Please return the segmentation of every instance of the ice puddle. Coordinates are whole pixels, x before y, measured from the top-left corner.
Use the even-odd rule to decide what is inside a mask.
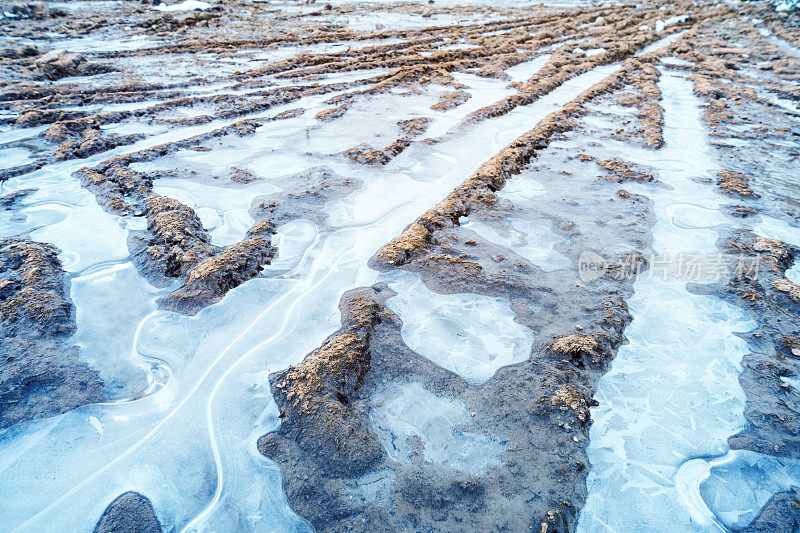
[[[508,300],[472,294],[458,294],[442,295],[429,290],[417,275],[398,270],[381,277],[397,295],[387,300],[387,306],[399,316],[403,323],[401,331],[404,341],[410,348],[440,366],[461,375],[468,383],[479,385],[489,380],[500,367],[523,361],[529,357],[533,339],[529,328],[516,323]]]
[[[505,441],[500,437],[471,432],[460,428],[471,426],[472,420],[463,403],[434,395],[417,382],[391,382],[377,386],[371,401],[378,406],[370,412],[370,419],[379,439],[392,460],[403,463],[409,463],[413,448],[409,441],[416,436],[424,443],[423,456],[425,461],[436,464],[460,473],[475,475],[485,474],[490,465],[500,463],[500,457],[505,449]]]
[[[0,433],[0,485],[7,497],[0,499],[0,529],[28,531],[89,531],[108,503],[124,491],[135,490],[151,498],[164,530],[306,530],[311,527],[291,511],[282,493],[279,467],[256,451],[257,438],[279,426],[278,412],[269,388],[268,374],[297,363],[340,326],[339,299],[346,290],[375,283],[379,275],[366,265],[378,246],[400,233],[413,219],[445,195],[505,145],[533,127],[537,122],[619,67],[611,64],[578,77],[536,102],[447,137],[435,145],[414,145],[384,167],[361,171],[371,179],[351,195],[328,203],[329,228],[321,229],[305,220],[279,230],[279,254],[273,277],[258,277],[230,292],[223,301],[191,317],[153,310],[158,291],[133,274],[122,247],[132,220],[108,216],[70,174],[74,169],[108,158],[113,152],[78,162],[61,163],[4,183],[3,192],[32,186],[41,187],[24,206],[21,220],[3,221],[2,234],[20,234],[35,228],[34,237],[59,245],[69,271],[81,274],[73,280],[73,295],[78,306],[79,333],[73,339],[104,376],[117,376],[106,385],[131,397],[86,406],[53,418],[20,424]],[[135,393],[122,381],[142,374],[149,366],[149,378]],[[508,338],[524,343],[529,335],[508,319]],[[169,132],[126,148],[132,150],[175,139]],[[178,130],[184,137],[221,124]],[[478,331],[487,344],[494,332]],[[207,196],[207,192],[185,189],[187,194]],[[92,233],[83,231],[91,214]],[[70,214],[74,207],[87,210],[85,214]],[[39,204],[46,212],[30,213]]]
[[[588,453],[592,468],[587,480],[588,498],[579,518],[579,531],[704,531],[744,526],[753,519],[772,494],[800,481],[800,468],[793,462],[745,451],[729,452],[726,439],[744,427],[745,395],[738,381],[741,360],[749,348],[737,334],[757,327],[745,312],[714,297],[692,294],[674,271],[659,271],[650,273],[635,281],[635,292],[628,304],[634,319],[625,332],[629,343],[621,347],[608,372],[599,380],[595,397],[600,405],[593,408]],[[718,170],[700,119],[699,103],[684,75],[663,72],[660,85],[665,113],[665,147],[657,152],[620,147],[626,159],[655,166],[670,190],[631,184],[631,190],[649,197],[658,220],[654,230],[654,252],[675,258],[682,253],[718,254],[716,226],[725,221],[718,209],[726,200],[695,179]],[[707,462],[704,457],[720,457]]]

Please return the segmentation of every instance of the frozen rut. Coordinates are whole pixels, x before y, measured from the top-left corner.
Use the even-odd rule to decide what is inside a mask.
[[[708,262],[718,253],[719,225],[737,225],[741,222],[724,216],[720,210],[726,200],[700,180],[719,170],[700,118],[700,107],[689,80],[682,74],[664,72],[660,82],[665,123],[665,147],[657,152],[635,152],[619,147],[627,159],[657,167],[666,190],[650,186],[630,187],[653,200],[657,221],[654,231],[656,260],[634,285],[635,295],[627,302],[634,318],[625,333],[629,343],[621,347],[608,372],[598,382],[588,453],[592,469],[587,480],[589,495],[578,525],[580,531],[707,531],[746,526],[774,493],[800,482],[793,461],[764,457],[752,452],[728,452],[727,439],[744,428],[745,395],[739,382],[740,362],[749,347],[738,335],[758,327],[746,312],[715,297],[695,294],[687,290],[687,282],[704,282],[685,268],[688,261],[699,254]],[[709,466],[719,471],[725,465],[734,466],[717,479],[718,486],[701,493],[699,485],[709,477]],[[756,495],[747,483],[766,484]],[[723,456],[708,463],[700,458]],[[738,485],[725,488],[727,481]]]

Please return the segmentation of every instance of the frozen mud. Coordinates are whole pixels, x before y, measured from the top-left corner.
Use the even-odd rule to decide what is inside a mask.
[[[444,0],[433,3],[281,0],[264,2],[140,4],[115,1],[4,6],[0,61],[0,302],[3,360],[0,370],[0,529],[14,531],[249,531],[502,530],[525,531],[732,530],[775,531],[798,522],[797,354],[800,348],[796,159],[797,15],[779,15],[759,4],[615,5]],[[677,259],[682,254],[721,255],[725,268],[687,283]],[[757,278],[734,272],[734,254],[761,259]]]

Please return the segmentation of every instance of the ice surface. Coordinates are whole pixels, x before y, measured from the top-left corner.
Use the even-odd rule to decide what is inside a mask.
[[[534,265],[547,272],[571,268],[572,264],[568,258],[554,250],[555,245],[566,243],[566,239],[552,231],[550,223],[544,220],[536,220],[532,221],[519,218],[510,218],[502,228],[500,232],[478,220],[472,220],[472,216],[460,225],[466,229],[474,232],[482,238],[517,253]]]
[[[672,225],[680,229],[704,229],[713,228],[728,221],[720,211],[688,203],[672,203],[667,208],[667,213]]]
[[[90,36],[77,38],[61,39],[49,42],[48,45],[56,49],[62,49],[74,52],[112,52],[134,50],[138,50],[146,48],[155,47],[165,43],[161,40],[155,40],[150,36],[142,34],[143,35],[134,35],[125,39],[110,39],[103,37]]]
[[[283,273],[288,272],[297,267],[310,249],[317,243],[319,233],[316,226],[313,222],[303,219],[296,219],[277,228],[275,234],[272,238],[272,243],[278,250],[277,254],[266,268],[267,273]]]
[[[588,454],[592,469],[587,480],[589,496],[579,519],[580,531],[703,531],[709,525],[698,523],[684,503],[687,496],[675,478],[681,464],[694,457],[722,455],[727,452],[727,438],[743,428],[745,395],[738,381],[741,359],[747,352],[747,344],[735,334],[757,326],[744,311],[713,297],[691,294],[683,282],[668,275],[636,280],[628,306],[634,318],[625,333],[629,342],[620,349],[608,373],[599,380],[596,395],[599,405],[593,409]],[[628,159],[657,166],[660,180],[669,186],[668,190],[638,184],[630,189],[650,196],[657,219],[654,248],[660,254],[717,253],[715,225],[724,222],[718,210],[725,200],[710,187],[697,181],[696,177],[711,176],[717,168],[699,116],[699,102],[692,92],[692,84],[682,75],[664,72],[659,82],[665,114],[665,147],[657,152],[626,153]]]
[[[761,215],[761,221],[757,223],[753,224],[753,232],[766,238],[777,239],[795,246],[800,246],[800,227],[794,226],[783,220],[766,215]]]
[[[132,263],[122,263],[99,266],[73,279],[71,287],[71,297],[76,307],[77,332],[70,341],[81,347],[81,358],[98,370],[105,384],[105,392],[108,397],[118,399],[132,396],[148,388],[153,362],[143,362],[132,347],[135,343],[139,325],[145,317],[156,309],[155,300],[164,291],[158,291],[141,278]],[[124,300],[120,299],[119,295],[124,295]]]
[[[657,20],[655,24],[655,32],[660,33],[669,26],[683,22],[687,20],[688,15],[681,15],[668,18],[665,20]]]
[[[529,329],[514,321],[515,317],[508,300],[474,294],[438,294],[428,289],[417,275],[402,271],[396,271],[381,277],[397,295],[387,300],[387,306],[400,316],[403,323],[401,331],[404,340],[409,347],[438,365],[458,374],[470,384],[479,385],[489,380],[499,368],[524,361],[529,357],[534,337]]]
[[[800,462],[791,459],[765,455],[746,450],[735,450],[713,460],[693,459],[682,465],[676,477],[683,490],[685,505],[691,512],[693,521],[707,530],[740,530],[748,526],[756,517],[758,513],[774,494],[800,486]]]
[[[14,147],[4,148],[0,147],[0,169],[5,169],[13,167],[33,161],[30,150],[20,147]]]
[[[796,260],[791,267],[785,272],[785,277],[794,283],[800,284],[800,264]]]
[[[372,396],[371,401],[374,406],[370,414],[371,423],[381,443],[392,460],[402,463],[410,463],[410,457],[419,452],[420,447],[425,462],[436,464],[459,473],[482,476],[492,465],[501,463],[500,458],[507,445],[504,438],[471,430],[472,419],[462,402],[435,395],[417,382],[388,382],[378,386]]]
[[[654,42],[635,53],[635,56],[641,56],[655,51],[659,49],[670,45],[687,31],[683,30],[662,38]],[[658,22],[662,22],[657,20],[656,29],[656,33],[663,31],[658,29]]]
[[[606,53],[606,49],[602,48],[595,48],[593,49],[589,49],[585,51],[585,56],[590,57],[600,55]]]
[[[546,192],[544,185],[532,177],[530,173],[524,173],[507,179],[505,187],[496,193],[498,197],[506,199],[512,202],[525,201],[531,201],[545,194]]]
[[[28,234],[35,240],[53,243],[61,249],[60,258],[64,269],[69,272],[78,272],[103,262],[124,260],[128,257],[127,232],[119,219],[103,211],[89,192],[81,189],[79,181],[72,178],[66,180],[57,172],[44,172],[8,180],[4,183],[3,192],[29,188],[38,188],[38,190],[20,201],[21,207],[13,216],[0,218],[0,235],[7,237]]]
[[[549,60],[551,56],[550,54],[545,54],[530,61],[524,62],[507,69],[506,72],[514,82],[526,82],[542,68]]]
[[[687,61],[680,58],[674,57],[662,57],[660,61],[665,65],[674,66],[690,66],[693,64],[689,61]]]

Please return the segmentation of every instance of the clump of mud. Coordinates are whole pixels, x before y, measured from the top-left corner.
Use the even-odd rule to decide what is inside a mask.
[[[103,384],[97,373],[80,360],[77,347],[69,345],[69,338],[75,331],[74,309],[69,299],[68,285],[55,248],[51,245],[23,239],[0,239],[0,336],[0,352],[4,353],[0,367],[0,427],[4,428],[23,421],[52,416],[74,409],[82,405],[102,401]]]
[[[105,510],[95,527],[94,533],[134,532],[139,533],[162,533],[162,527],[155,514],[151,500],[136,492],[129,491],[122,494],[112,501]]]

